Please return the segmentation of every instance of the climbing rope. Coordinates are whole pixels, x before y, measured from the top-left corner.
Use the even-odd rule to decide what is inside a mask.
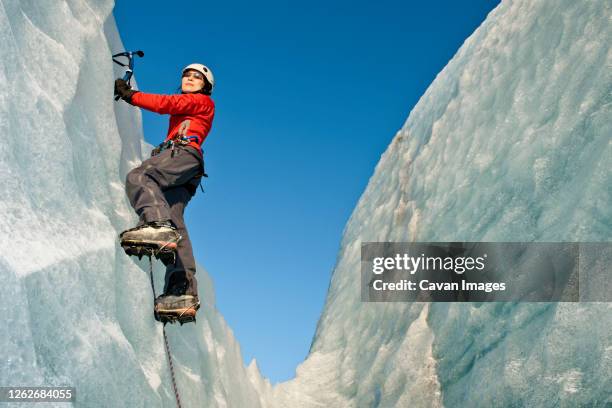
[[[178,408],[181,408],[181,403],[175,376],[173,362],[165,329],[166,323],[163,323],[163,335],[166,354],[169,364],[171,375],[172,384],[176,399]],[[153,267],[152,258],[149,254],[150,278],[153,295],[154,301],[155,302],[156,295],[153,276]]]
[[[167,356],[169,363],[171,374],[172,383],[177,403],[177,408],[181,408],[180,396],[179,395],[175,377],[173,365],[173,362],[170,351],[166,333],[165,330],[165,324],[164,322],[163,329],[163,333],[166,351]]]
[[[150,279],[153,295],[154,303],[156,297],[154,281],[153,276],[153,268],[152,259],[150,255],[149,255],[150,273]]]

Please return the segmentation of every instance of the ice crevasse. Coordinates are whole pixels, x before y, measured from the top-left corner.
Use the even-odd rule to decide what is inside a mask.
[[[374,304],[360,302],[359,271],[361,241],[610,241],[612,233],[611,161],[612,38],[609,1],[503,1],[461,47],[423,95],[380,160],[345,229],[325,305],[308,357],[297,369],[295,379],[273,386],[260,375],[255,363],[245,368],[236,339],[214,306],[212,283],[201,266],[198,271],[203,304],[197,324],[168,329],[183,401],[186,406],[255,407],[605,406],[612,403],[612,307],[607,303]],[[113,2],[74,0],[59,2],[0,0],[0,169],[0,224],[4,247],[15,248],[0,255],[0,325],[0,385],[75,385],[80,406],[173,406],[174,399],[159,326],[150,317],[150,309],[139,306],[151,301],[146,263],[127,258],[116,244],[117,233],[136,222],[123,191],[126,172],[148,155],[149,147],[143,142],[140,112],[124,104],[113,104],[109,85],[117,74],[108,56],[123,47],[112,16]]]

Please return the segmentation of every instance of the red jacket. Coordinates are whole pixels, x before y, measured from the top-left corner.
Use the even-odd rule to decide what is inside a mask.
[[[213,121],[215,108],[214,103],[209,96],[202,94],[186,94],[166,95],[150,94],[142,92],[137,92],[132,95],[131,102],[133,105],[161,114],[171,114],[166,141],[180,134],[182,136],[195,136],[189,144],[194,147],[201,153],[201,146],[210,131]]]

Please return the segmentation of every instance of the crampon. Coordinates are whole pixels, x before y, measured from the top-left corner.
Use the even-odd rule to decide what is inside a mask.
[[[121,245],[127,255],[132,256],[136,256],[140,259],[144,256],[152,256],[162,261],[165,265],[174,264],[176,259],[176,253],[177,243],[173,242],[163,246],[157,244],[139,243],[126,241],[122,241]]]
[[[135,227],[122,232],[119,236],[120,244],[128,255],[138,256],[140,259],[143,256],[153,256],[166,264],[174,263],[176,250],[181,237],[173,226],[166,220],[161,222],[152,222]]]
[[[173,305],[166,304],[156,301],[154,311],[155,319],[165,324],[170,323],[172,324],[177,322],[181,324],[192,322],[196,323],[196,312],[200,307],[200,303],[198,299],[194,302],[182,302],[180,301]]]

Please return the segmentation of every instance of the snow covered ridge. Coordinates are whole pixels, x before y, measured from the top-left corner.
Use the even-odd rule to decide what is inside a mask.
[[[612,386],[612,308],[607,304],[444,304],[360,303],[359,256],[362,241],[610,241],[612,228],[610,159],[611,148],[610,5],[604,1],[526,1],[503,2],[465,43],[426,92],[382,158],[346,228],[326,304],[308,358],[298,367],[296,379],[273,387],[259,373],[255,361],[246,369],[232,333],[215,309],[212,285],[201,266],[198,271],[204,304],[198,315],[198,324],[168,329],[184,406],[231,407],[265,407],[606,406]],[[144,264],[126,257],[116,243],[117,233],[135,222],[123,192],[124,175],[147,154],[138,110],[112,101],[113,66],[109,55],[123,48],[111,14],[113,2],[76,0],[53,2],[0,0],[0,131],[4,138],[0,146],[0,223],[4,246],[14,249],[0,254],[0,324],[5,328],[0,339],[0,385],[71,385],[77,388],[77,400],[81,406],[174,406],[174,400],[159,327],[151,317],[152,300]]]

